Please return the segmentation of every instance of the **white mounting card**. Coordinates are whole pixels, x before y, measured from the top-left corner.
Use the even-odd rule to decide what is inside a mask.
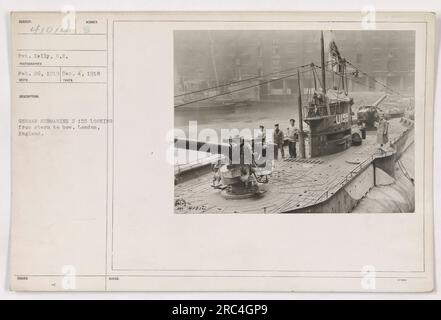
[[[429,292],[434,287],[433,221],[433,145],[435,17],[434,13],[252,12],[12,12],[11,16],[12,152],[12,219],[10,263],[10,288],[16,291],[341,291],[370,292]]]

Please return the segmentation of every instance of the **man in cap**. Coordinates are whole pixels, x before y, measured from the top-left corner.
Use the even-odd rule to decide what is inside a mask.
[[[294,119],[290,119],[290,125],[287,129],[287,137],[289,150],[289,154],[290,158],[296,158],[296,142],[298,138],[298,132],[296,128],[295,127],[295,121]]]
[[[282,158],[284,158],[284,147],[283,149],[284,141],[284,135],[282,131],[282,130],[279,129],[279,124],[275,124],[275,129],[273,134],[274,152],[274,157],[276,161],[278,158],[278,151],[280,148]]]
[[[377,143],[381,145],[382,146],[388,142],[388,136],[389,122],[386,120],[384,115],[382,115],[381,114],[380,119],[377,125]]]
[[[264,126],[263,125],[259,125],[259,130],[257,138],[259,142],[261,142],[263,144],[267,143],[266,142],[266,131]]]

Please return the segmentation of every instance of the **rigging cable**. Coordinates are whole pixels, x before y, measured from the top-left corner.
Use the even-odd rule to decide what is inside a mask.
[[[250,89],[256,87],[273,82],[281,80],[292,77],[297,76],[297,72],[289,75],[269,80],[258,84],[245,87],[229,91],[230,92],[222,93],[208,97],[203,98],[191,101],[176,105],[173,107],[175,108],[195,103],[202,101],[208,100],[221,96],[228,95],[232,93],[237,92],[244,90]],[[308,69],[301,72],[300,73],[310,72],[310,69]]]
[[[355,69],[370,79],[371,79],[382,86],[389,90],[390,90],[390,92],[394,93],[401,96],[402,95],[398,92],[392,89],[385,84],[379,81],[373,77],[371,76],[367,73],[363,71],[359,68],[350,62],[351,61],[346,60],[347,63]]]
[[[338,75],[342,76],[347,80],[349,79],[361,85],[362,85],[371,89],[375,89],[375,87],[371,86],[368,85],[362,82],[354,80],[357,78],[355,77],[351,77],[347,76],[347,73],[344,74],[333,70],[325,70],[328,72],[332,72]],[[320,66],[316,66],[316,67],[321,69],[321,67]],[[387,87],[386,88],[387,90]]]
[[[414,178],[411,177],[408,172],[404,165],[402,163],[400,158],[397,162],[398,166],[402,172],[405,177],[414,185]]]
[[[281,77],[262,82],[258,84],[245,87],[233,90],[208,97],[206,97],[176,105],[173,107],[175,108],[195,103],[202,101],[209,100],[221,96],[228,95],[232,93],[241,91],[256,87],[276,81],[281,80],[295,76],[297,74],[291,74],[286,76]],[[216,88],[228,86],[233,84],[252,80],[265,77],[269,75],[275,74],[279,74],[288,70],[304,68],[308,66],[313,66],[308,69],[301,72],[302,73],[308,72],[312,70],[316,72],[315,68],[321,69],[321,67],[312,63],[307,65],[300,66],[276,72],[275,72],[260,76],[245,79],[233,82],[226,84],[213,87],[191,92],[176,96],[174,97],[179,97],[185,95],[201,92]],[[346,72],[342,73],[332,70],[325,69],[328,72],[332,72],[335,74],[342,76],[347,80],[350,79],[355,82],[359,84],[367,87],[371,89],[375,89],[376,88],[355,80],[356,77],[348,77]],[[400,94],[377,80],[361,70],[352,64],[351,62],[347,61],[347,63],[354,67],[358,71],[376,82],[381,85],[386,89],[393,93]],[[329,60],[327,64],[331,63]]]
[[[194,91],[180,94],[179,95],[175,95],[174,98],[180,97],[196,93],[198,93],[210,90],[228,86],[239,83],[257,79],[262,78],[276,74],[278,74],[289,71],[292,71],[310,66],[309,63],[308,65],[304,65],[291,68],[290,68],[276,72],[269,73],[240,80],[235,81],[220,85],[218,85],[211,87]]]

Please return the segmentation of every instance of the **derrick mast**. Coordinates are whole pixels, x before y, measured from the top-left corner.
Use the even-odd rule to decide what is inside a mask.
[[[345,150],[351,146],[352,139],[351,135],[352,117],[352,111],[353,99],[348,96],[345,73],[346,61],[340,56],[335,42],[331,42],[330,49],[333,59],[330,61],[332,69],[337,68],[338,72],[332,71],[340,76],[340,86],[329,89],[326,88],[326,77],[327,65],[325,62],[323,30],[321,36],[321,80],[321,90],[315,89],[313,94],[306,108],[305,122],[309,125],[310,129],[309,137],[310,145],[310,156],[315,157],[327,155]],[[317,77],[316,66],[312,65],[315,82],[317,82]]]

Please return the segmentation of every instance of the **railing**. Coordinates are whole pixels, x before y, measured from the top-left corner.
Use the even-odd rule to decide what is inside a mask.
[[[327,189],[315,202],[315,204],[326,200],[330,198],[330,190],[333,190],[338,191],[341,187],[345,185],[350,181],[357,175],[362,171],[369,165],[371,164],[376,157],[377,154],[375,153],[368,158],[364,160],[364,161],[360,163],[347,174],[344,178]],[[334,194],[332,192],[331,196]]]
[[[359,173],[377,157],[378,153],[374,153],[368,158],[359,164],[345,176],[342,180],[328,188],[315,202],[315,204],[326,200],[330,198],[329,194],[331,189],[332,190],[338,191],[341,187],[349,182],[355,175]],[[413,129],[413,122],[411,122],[408,128],[402,132],[389,143],[393,146],[400,140],[409,133],[409,131]],[[380,155],[387,156],[391,154],[387,152]],[[331,194],[332,197],[335,192]]]
[[[351,181],[353,177],[359,173],[374,161],[375,157],[379,155],[378,153],[374,153],[368,158],[359,164],[353,169],[341,180],[330,187],[315,201],[315,204],[326,200],[330,198],[329,192],[332,190],[338,191],[339,189],[350,181]],[[408,129],[398,135],[392,142],[391,140],[391,146],[395,145],[396,143],[408,133],[409,129]],[[380,155],[384,157],[393,154],[396,150],[392,152],[385,152]],[[331,196],[334,194],[332,192]]]

